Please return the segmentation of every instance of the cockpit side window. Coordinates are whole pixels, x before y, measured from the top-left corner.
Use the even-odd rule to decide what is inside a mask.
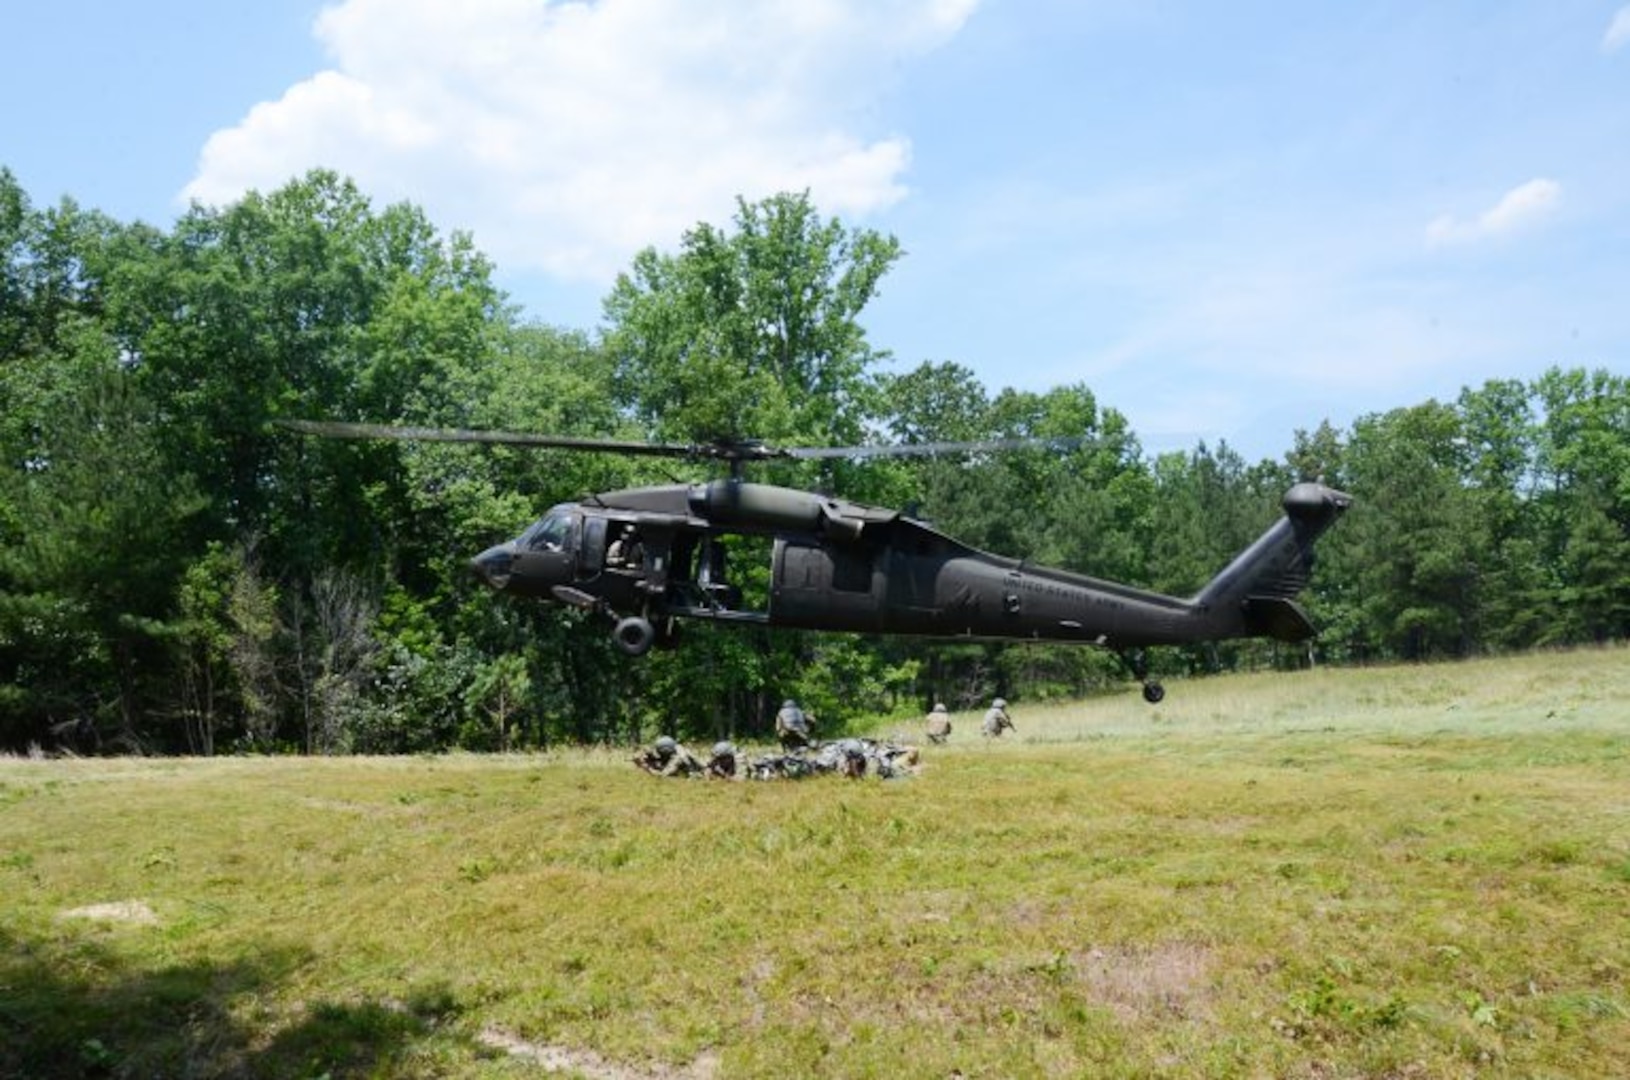
[[[532,551],[561,551],[566,547],[575,523],[575,515],[564,511],[556,510],[550,512],[541,520],[528,529],[521,537],[520,546]]]

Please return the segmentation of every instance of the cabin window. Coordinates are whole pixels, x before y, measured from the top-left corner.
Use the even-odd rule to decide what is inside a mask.
[[[835,590],[847,592],[866,593],[872,590],[872,561],[869,554],[840,549],[831,551],[832,565],[832,585]]]

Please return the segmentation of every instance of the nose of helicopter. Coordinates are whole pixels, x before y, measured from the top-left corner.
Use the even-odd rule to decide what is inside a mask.
[[[508,542],[488,548],[472,559],[470,564],[473,572],[488,585],[496,590],[503,590],[509,582],[514,558],[513,544]]]

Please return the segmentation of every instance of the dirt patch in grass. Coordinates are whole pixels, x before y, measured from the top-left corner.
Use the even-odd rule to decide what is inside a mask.
[[[136,900],[127,900],[89,905],[67,910],[60,913],[61,918],[123,923],[137,925],[156,925],[160,922],[157,914],[144,902]]]
[[[679,1067],[651,1064],[638,1067],[610,1061],[591,1051],[530,1042],[495,1028],[487,1028],[478,1037],[482,1045],[536,1065],[546,1074],[567,1074],[584,1077],[588,1080],[710,1080],[716,1075],[719,1062],[715,1055],[706,1052],[688,1065]]]
[[[1205,1019],[1214,993],[1210,978],[1213,961],[1209,950],[1190,943],[1170,943],[1151,946],[1115,946],[1095,947],[1072,957],[1072,964],[1090,999],[1110,1010],[1123,1023],[1170,1019]]]

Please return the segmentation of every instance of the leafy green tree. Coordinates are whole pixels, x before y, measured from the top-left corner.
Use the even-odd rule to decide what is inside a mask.
[[[1535,463],[1540,557],[1559,600],[1547,640],[1565,642],[1600,641],[1630,634],[1624,611],[1630,607],[1630,474],[1630,379],[1603,371],[1552,369],[1535,381],[1534,388],[1543,417],[1537,429]]]
[[[882,384],[887,415],[887,428],[899,442],[912,445],[942,442],[975,441],[990,438],[988,394],[972,370],[960,364],[925,362],[903,374],[883,376]]]
[[[281,432],[271,422],[284,417],[412,420],[448,393],[449,367],[475,364],[484,346],[484,325],[498,315],[498,296],[488,280],[490,269],[461,236],[443,242],[416,209],[399,205],[377,213],[356,187],[329,173],[315,172],[268,195],[252,193],[227,208],[192,207],[169,236],[153,238],[145,251],[129,251],[108,316],[139,383],[169,418],[162,432],[172,468],[212,496],[207,540],[259,535],[267,558],[309,583],[326,562],[355,565],[382,556],[402,483],[396,447],[314,441]]]
[[[684,235],[677,255],[642,250],[605,301],[605,341],[620,402],[657,438],[676,441],[753,437],[791,445],[849,445],[861,443],[878,409],[878,387],[871,370],[882,358],[868,343],[858,317],[901,250],[893,238],[822,219],[806,194],[779,194],[754,204],[739,200],[732,231],[702,223]],[[649,692],[692,731],[717,731],[758,722],[756,703],[774,698],[814,647],[805,634],[723,635],[695,627],[682,657],[653,659]],[[728,550],[751,602],[762,602],[768,580],[751,544],[730,543]],[[853,498],[865,498],[867,484],[889,474],[838,463],[824,478]],[[761,478],[808,485],[824,480],[814,469],[763,469]],[[737,690],[721,697],[714,680],[697,672],[712,672]]]
[[[332,568],[321,573],[313,584],[308,604],[297,604],[289,621],[295,631],[297,699],[303,721],[302,748],[306,753],[347,753],[355,746],[355,729],[365,714],[365,697],[370,689],[378,643],[372,632],[378,602],[367,580]]]
[[[33,467],[6,475],[7,500],[27,527],[0,555],[0,636],[6,658],[1,697],[10,713],[9,738],[51,743],[50,728],[72,735],[71,743],[173,751],[186,740],[149,722],[151,712],[167,712],[172,700],[164,678],[175,592],[184,571],[182,536],[201,502],[184,482],[163,473],[147,406],[121,372],[111,370],[81,385],[75,406],[59,416]]]
[[[1251,543],[1281,514],[1281,499],[1290,482],[1286,470],[1262,462],[1253,467],[1224,442],[1213,451],[1202,443],[1189,453],[1169,452],[1153,461],[1149,529],[1146,552],[1148,583],[1157,590],[1179,596],[1194,595]],[[1272,648],[1246,642],[1228,642],[1187,648],[1181,654],[1188,668],[1200,670],[1271,661],[1277,654]]]
[[[52,210],[35,211],[9,172],[0,171],[0,450],[0,717],[0,735],[9,746],[53,745],[52,729],[88,745],[117,730],[134,739],[127,718],[141,707],[129,682],[135,673],[127,664],[122,687],[115,660],[135,656],[135,626],[159,630],[147,583],[133,576],[139,567],[153,565],[151,553],[135,551],[121,570],[122,526],[157,524],[171,504],[154,477],[143,415],[151,410],[121,371],[117,349],[99,323],[105,288],[93,269],[98,249],[111,244],[119,231],[112,223],[65,200]],[[123,497],[155,496],[152,518]],[[97,638],[99,630],[122,627],[119,645]],[[115,574],[105,595],[87,574]],[[139,479],[126,490],[119,483],[126,467]],[[128,463],[119,455],[121,439],[132,446]]]
[[[232,570],[230,556],[220,545],[211,545],[205,555],[186,569],[179,587],[179,619],[174,640],[181,655],[179,666],[183,684],[182,712],[187,751],[192,754],[213,755],[229,690],[232,632],[229,620],[230,581]]]
[[[522,710],[530,691],[530,679],[525,658],[517,654],[507,654],[495,658],[479,668],[470,686],[469,697],[472,704],[491,718],[494,748],[505,753],[512,748],[512,728],[515,715]]]
[[[1564,581],[1560,606],[1569,615],[1562,624],[1569,642],[1605,643],[1630,636],[1630,556],[1630,540],[1603,502],[1588,496],[1577,500],[1569,510],[1568,541],[1561,564]]]
[[[1477,506],[1460,480],[1465,470],[1465,446],[1459,414],[1451,407],[1433,402],[1358,420],[1345,454],[1357,504],[1342,528],[1352,532],[1355,583],[1363,599],[1365,629],[1380,654],[1418,660],[1444,655],[1463,656],[1474,649],[1479,578]]]
[[[28,230],[32,213],[29,199],[11,171],[0,167],[0,358],[13,357],[21,352],[25,325],[24,310],[32,295],[23,278],[29,259]]]
[[[1475,505],[1475,519],[1482,532],[1477,538],[1481,584],[1476,634],[1481,645],[1491,648],[1519,648],[1550,638],[1557,617],[1558,597],[1548,583],[1548,571],[1540,555],[1540,531],[1534,496],[1537,428],[1530,389],[1517,380],[1491,380],[1479,388],[1462,390],[1457,405],[1462,420],[1468,456],[1463,484]]]
[[[1293,434],[1293,446],[1284,457],[1291,481],[1320,481],[1342,490],[1350,484],[1345,465],[1347,439],[1326,419],[1312,433],[1299,429]]]
[[[881,357],[867,342],[858,317],[901,252],[894,238],[822,219],[806,194],[778,194],[753,205],[739,199],[732,233],[702,223],[684,235],[677,256],[646,248],[619,278],[605,303],[606,343],[615,362],[619,396],[658,437],[684,440],[748,436],[808,445],[846,445],[860,442],[874,408],[869,370]]]
[[[1118,580],[1145,581],[1143,552],[1152,492],[1140,449],[1123,416],[1114,409],[1100,409],[1095,396],[1083,385],[1070,385],[1039,394],[1005,389],[991,402],[984,424],[988,437],[1003,440],[1042,440],[1044,444],[977,457],[963,466],[960,477],[928,509],[953,532],[978,547],[1001,554],[1027,558]]]

